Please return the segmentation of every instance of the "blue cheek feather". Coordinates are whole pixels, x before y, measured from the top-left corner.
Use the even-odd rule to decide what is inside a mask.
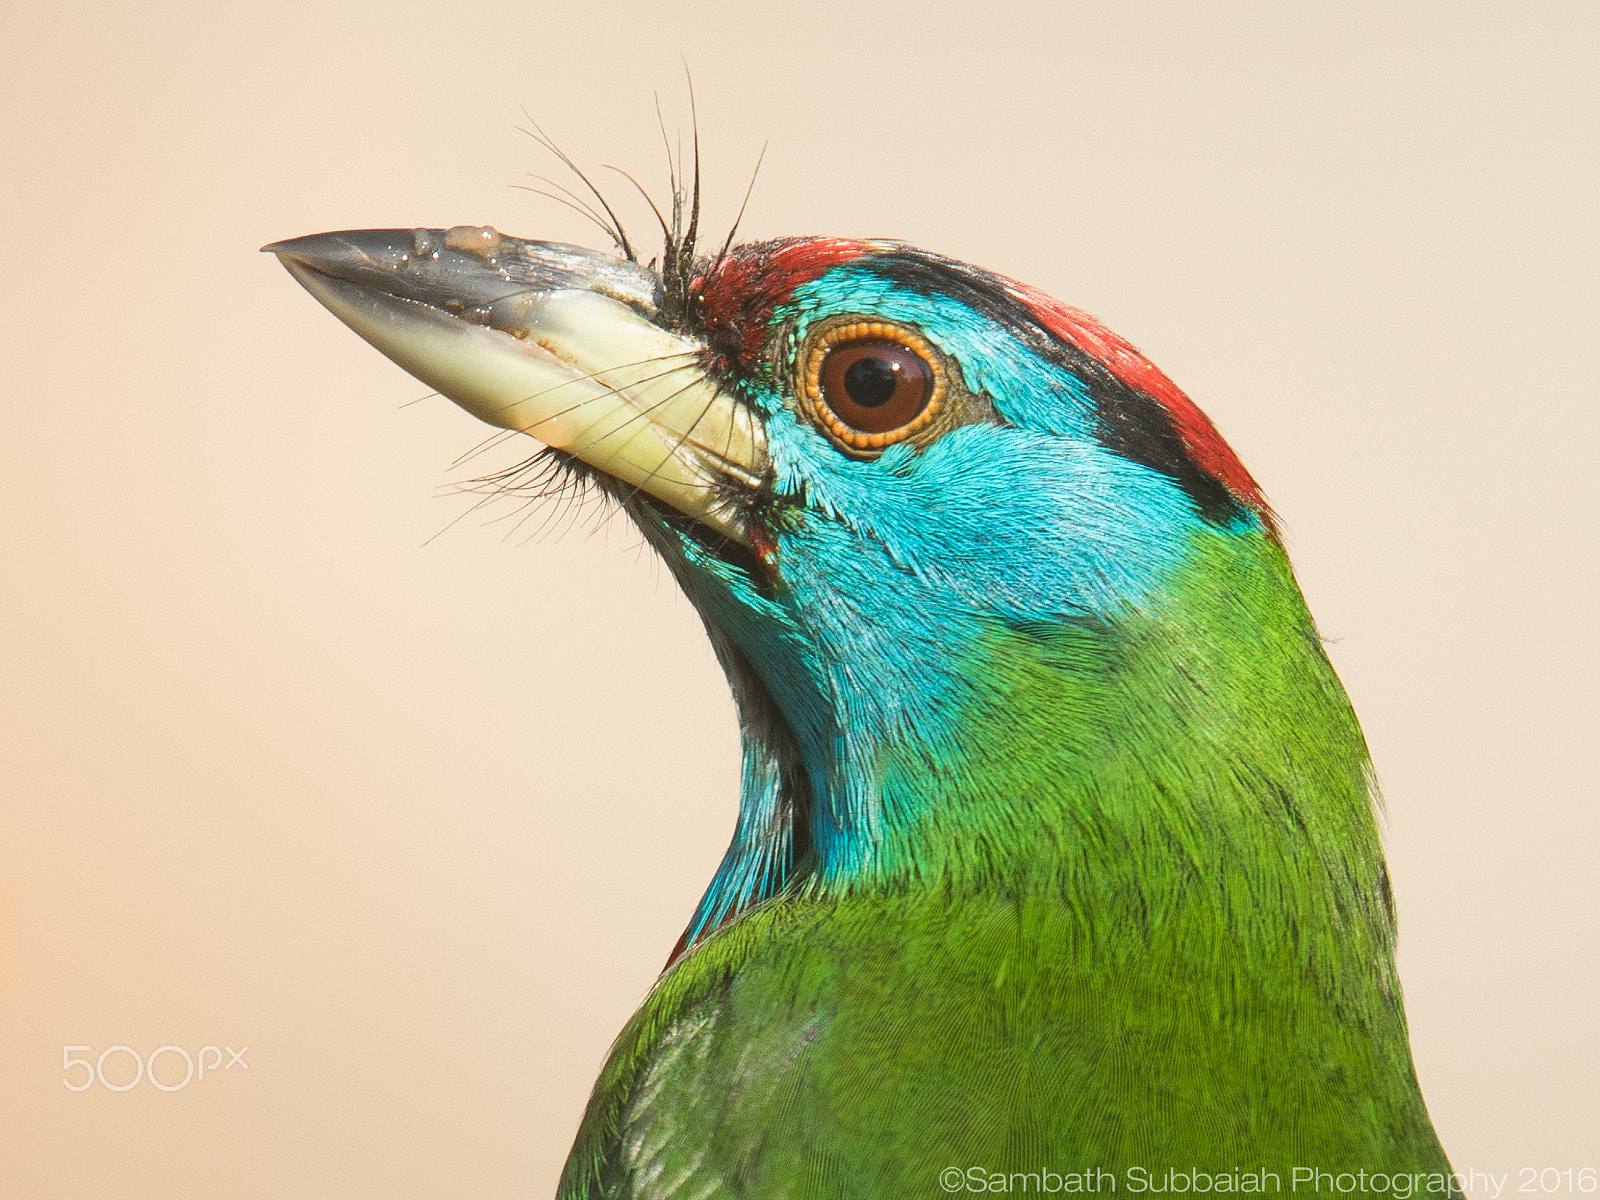
[[[960,741],[961,726],[986,682],[969,671],[994,625],[1083,618],[1109,623],[1148,609],[1206,525],[1172,479],[1111,452],[1094,437],[1092,408],[1082,383],[1056,365],[1019,350],[1009,333],[957,304],[900,290],[869,275],[841,271],[798,293],[786,316],[803,326],[819,317],[862,310],[913,325],[959,363],[968,389],[988,396],[1005,423],[959,426],[920,450],[902,442],[872,461],[849,457],[798,415],[786,393],[759,390],[746,396],[764,415],[777,497],[794,501],[774,518],[771,597],[756,594],[741,574],[708,557],[685,581],[717,626],[742,648],[793,729],[816,803],[811,828],[821,878],[837,879],[871,871],[884,813],[881,766],[890,752],[938,762]],[[776,786],[766,790],[757,771],[740,825],[751,825],[750,853],[740,853],[738,836],[698,919],[704,920],[758,892],[765,865],[754,856],[755,833],[770,817]]]
[[[801,548],[794,575],[827,576],[860,553],[857,538],[879,543],[894,565],[895,589],[919,574],[933,580],[933,592],[953,591],[962,608],[1025,620],[1093,613],[1108,617],[1142,604],[1186,553],[1192,535],[1204,527],[1190,500],[1169,477],[1108,450],[1096,437],[1094,409],[1083,383],[1057,365],[1019,348],[1013,334],[949,298],[914,293],[861,269],[842,268],[799,290],[781,315],[803,327],[821,317],[859,311],[913,325],[958,363],[968,390],[988,396],[1005,425],[972,425],[951,431],[920,452],[902,443],[873,461],[852,460],[795,415],[781,396],[756,397],[765,410],[779,492],[803,497],[809,508],[854,532],[829,550]]]

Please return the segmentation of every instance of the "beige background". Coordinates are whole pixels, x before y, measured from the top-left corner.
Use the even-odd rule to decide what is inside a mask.
[[[1215,417],[1280,508],[1305,588],[1364,721],[1383,778],[1415,1058],[1439,1130],[1458,1167],[1492,1171],[1600,1166],[1596,730],[1596,11],[1592,4],[1324,4],[798,5],[313,4],[268,0],[241,6],[85,3],[11,10],[0,33],[3,254],[0,258],[0,881],[9,965],[0,995],[0,1195],[11,1198],[548,1196],[607,1043],[649,986],[719,855],[732,821],[737,752],[731,707],[692,613],[621,523],[529,539],[507,504],[451,524],[476,465],[451,466],[485,431],[360,344],[254,248],[268,240],[330,228],[491,223],[520,235],[595,241],[576,216],[507,185],[553,165],[516,127],[523,104],[583,163],[614,162],[663,185],[651,92],[686,126],[680,51],[696,74],[712,229],[726,227],[763,139],[772,141],[746,230],[897,236],[1015,275],[1094,312],[1143,347]],[[175,1092],[63,1088],[62,1046],[248,1045],[247,1062]]]

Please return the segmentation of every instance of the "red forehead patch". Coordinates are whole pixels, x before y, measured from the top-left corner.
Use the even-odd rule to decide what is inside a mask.
[[[710,276],[696,282],[705,324],[715,343],[737,347],[737,356],[748,361],[758,353],[774,309],[803,285],[835,266],[863,254],[869,248],[866,243],[836,238],[795,238],[743,246],[731,252]]]

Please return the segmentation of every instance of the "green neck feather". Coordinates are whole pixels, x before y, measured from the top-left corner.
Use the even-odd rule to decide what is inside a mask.
[[[1148,953],[1155,943],[1226,956],[1245,969],[1298,966],[1330,986],[1370,998],[1373,971],[1392,990],[1394,925],[1373,808],[1375,790],[1360,728],[1316,634],[1281,546],[1271,536],[1207,531],[1199,534],[1160,611],[1106,623],[996,625],[970,649],[985,686],[957,724],[961,755],[929,759],[926,746],[885,760],[880,863],[890,866],[879,886],[1051,894],[1066,900],[1075,916],[1085,953],[1097,958]]]

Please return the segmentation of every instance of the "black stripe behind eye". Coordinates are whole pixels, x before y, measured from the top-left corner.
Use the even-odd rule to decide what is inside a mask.
[[[967,307],[999,325],[1030,350],[1080,379],[1088,392],[1096,414],[1096,436],[1102,445],[1120,456],[1165,475],[1183,489],[1204,519],[1219,526],[1233,523],[1245,513],[1242,506],[1222,483],[1204,471],[1191,459],[1165,407],[1154,398],[1122,382],[1094,357],[1041,329],[1024,303],[1012,294],[1002,280],[983,271],[934,256],[902,249],[870,257],[869,269],[897,285],[927,296],[941,295]]]

